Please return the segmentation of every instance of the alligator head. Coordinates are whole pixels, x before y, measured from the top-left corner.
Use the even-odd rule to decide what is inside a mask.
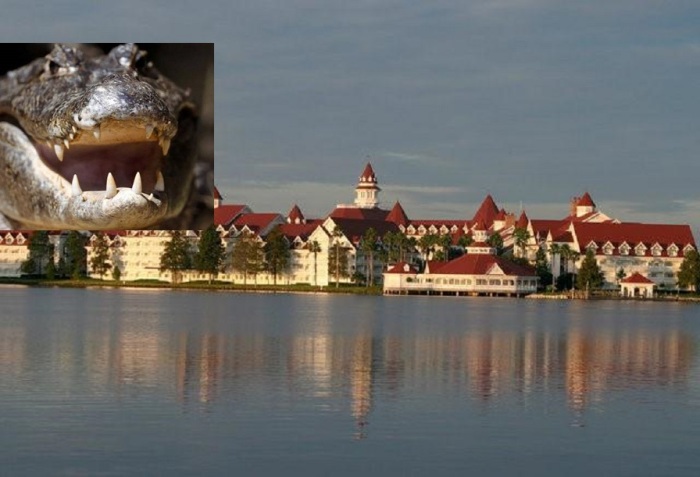
[[[0,78],[0,228],[49,229],[140,229],[150,227],[181,212],[189,195],[196,156],[195,132],[196,118],[194,107],[188,100],[188,94],[158,72],[142,50],[131,44],[124,44],[101,56],[91,56],[80,48],[58,45],[47,55]]]

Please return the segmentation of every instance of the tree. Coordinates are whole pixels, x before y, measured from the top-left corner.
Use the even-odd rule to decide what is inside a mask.
[[[161,273],[165,271],[170,271],[173,283],[180,283],[182,272],[192,268],[192,259],[190,253],[190,247],[189,243],[184,235],[181,231],[176,230],[171,232],[171,238],[169,242],[164,242],[165,246],[163,252],[160,257],[160,269]]]
[[[513,232],[514,245],[516,249],[520,250],[519,256],[527,258],[526,248],[531,236],[529,232],[526,228],[520,227],[516,227]]]
[[[90,265],[93,271],[99,275],[101,280],[103,277],[112,266],[108,261],[111,256],[108,238],[104,233],[98,233],[92,243],[92,255],[90,261]]]
[[[247,284],[247,279],[248,275],[252,275],[256,277],[263,264],[263,259],[264,255],[263,248],[258,239],[253,233],[246,230],[241,233],[238,237],[231,253],[231,267],[236,271],[243,275],[244,283],[245,287]]]
[[[581,264],[576,280],[577,289],[596,289],[601,287],[604,281],[604,275],[599,267],[594,254],[593,250],[588,250]]]
[[[341,278],[346,278],[349,276],[348,269],[348,264],[347,247],[343,246],[342,239],[344,235],[341,229],[336,226],[333,231],[331,237],[331,247],[329,251],[329,269],[333,270],[333,275],[335,278],[335,285],[338,289]]]
[[[496,233],[490,235],[486,241],[488,245],[496,250],[496,255],[501,255],[503,252],[503,240],[500,234]]]
[[[624,269],[625,268],[620,267],[616,273],[616,278],[618,286],[620,283],[627,275]]]
[[[121,278],[121,269],[119,268],[120,267],[115,265],[112,272],[112,276],[114,281],[119,282]]]
[[[548,262],[546,253],[543,248],[538,247],[535,257],[535,265],[536,273],[539,278],[539,283],[543,286],[552,283],[552,275],[549,262]]]
[[[442,261],[449,261],[449,253],[451,249],[452,243],[452,239],[451,234],[447,233],[438,235],[437,244],[441,247],[442,255]]]
[[[430,260],[439,242],[439,236],[435,234],[425,234],[418,239],[417,245],[420,247],[421,251],[424,256],[425,261]]]
[[[49,236],[47,231],[35,231],[29,238],[27,247],[29,252],[28,258],[21,265],[21,271],[26,274],[33,274],[42,275],[47,262],[53,261],[54,246],[50,243]]]
[[[309,252],[313,254],[314,260],[314,286],[318,286],[317,279],[317,254],[322,251],[321,247],[318,241],[314,240],[314,241],[306,243],[306,247]]]
[[[79,279],[85,275],[87,264],[87,254],[85,246],[85,238],[78,231],[70,231],[67,236],[63,247],[65,260],[65,272],[70,275],[72,279]]]
[[[362,250],[365,260],[365,268],[366,274],[365,274],[367,286],[374,286],[374,262],[375,254],[377,251],[377,244],[378,234],[374,228],[370,227],[365,232],[361,238],[360,243],[360,249]]]
[[[50,256],[46,268],[46,275],[47,279],[51,280],[55,279],[56,275],[56,265],[52,254],[51,258]]]
[[[277,276],[287,268],[290,259],[289,244],[278,224],[267,236],[266,241],[264,246],[265,264],[268,271],[273,274],[273,284],[277,285]]]
[[[226,252],[225,247],[218,232],[212,224],[210,227],[203,231],[199,239],[198,247],[198,251],[195,257],[195,267],[198,271],[207,273],[210,285],[215,276],[220,272],[223,264]]]
[[[679,288],[688,288],[692,291],[698,291],[700,288],[700,255],[696,250],[691,250],[685,253],[683,261],[677,274]]]

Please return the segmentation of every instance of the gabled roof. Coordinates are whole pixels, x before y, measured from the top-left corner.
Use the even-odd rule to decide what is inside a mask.
[[[689,225],[630,223],[619,223],[606,222],[602,223],[574,223],[573,228],[579,244],[588,244],[592,242],[603,244],[608,241],[617,246],[626,242],[635,248],[639,243],[644,244],[647,249],[657,242],[665,249],[672,244],[683,247],[689,244],[695,247],[695,242]]]
[[[220,193],[217,187],[215,185],[214,190],[214,199],[220,200],[223,199],[223,198]]]
[[[398,225],[403,225],[405,226],[410,222],[404,210],[399,201],[396,201],[392,209],[386,217],[386,221],[392,222]]]
[[[536,275],[535,268],[528,266],[518,265],[502,257],[486,254],[467,254],[446,263],[435,272],[431,270],[431,273],[465,275],[484,275],[496,264],[506,275],[513,276],[526,276],[531,277]]]
[[[245,227],[256,233],[260,233],[271,225],[273,221],[281,221],[281,215],[276,213],[248,213],[240,216],[234,220],[233,225],[238,229]]]
[[[653,284],[654,282],[646,277],[645,277],[638,272],[635,272],[634,274],[621,280],[621,283],[640,284]]]
[[[293,224],[297,222],[302,223],[306,220],[301,210],[298,206],[297,204],[294,204],[287,216],[288,222]]]
[[[489,193],[483,201],[473,218],[473,222],[482,221],[488,228],[492,225],[494,220],[499,213],[499,210],[494,201],[491,195]]]
[[[297,224],[293,223],[280,224],[280,230],[285,237],[291,242],[297,237],[301,238],[302,240],[306,241],[309,236],[321,223],[320,219],[310,222]]]
[[[214,225],[222,225],[225,227],[229,227],[236,218],[243,213],[250,212],[250,209],[246,205],[241,204],[237,205],[221,205],[214,209]]]

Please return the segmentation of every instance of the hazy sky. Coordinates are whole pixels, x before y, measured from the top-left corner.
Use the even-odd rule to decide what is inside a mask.
[[[700,221],[700,93],[700,2],[693,1],[602,0],[356,1],[267,1],[173,2],[94,2],[82,8],[81,2],[62,1],[34,7],[26,1],[4,1],[0,33],[4,41],[212,41],[216,43],[216,183],[229,203],[248,203],[254,210],[287,212],[295,201],[307,215],[325,214],[338,202],[352,202],[354,185],[369,155],[382,185],[385,206],[399,198],[412,218],[468,218],[488,192],[502,205],[517,212],[522,204],[531,217],[554,218],[566,215],[569,198],[588,190],[603,211],[625,220],[691,223],[696,231]]]

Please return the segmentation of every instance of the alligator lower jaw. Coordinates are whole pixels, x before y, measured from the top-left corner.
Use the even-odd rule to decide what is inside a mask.
[[[91,192],[102,193],[105,198],[111,198],[117,188],[131,187],[136,193],[144,192],[148,194],[162,192],[164,187],[161,171],[162,154],[160,146],[154,141],[103,145],[86,145],[76,144],[63,153],[63,157],[59,159],[53,149],[44,144],[34,144],[40,158],[47,167],[70,184],[74,193]]]

